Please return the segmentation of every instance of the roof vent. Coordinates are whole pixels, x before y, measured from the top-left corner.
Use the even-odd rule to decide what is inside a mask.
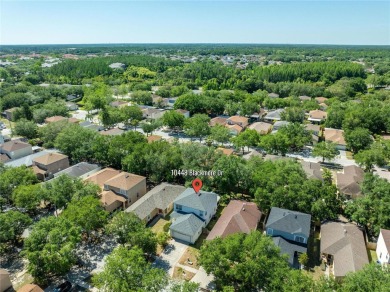
[[[297,219],[297,215],[295,215],[295,219]]]
[[[128,173],[125,177],[125,178],[129,178],[130,176]]]

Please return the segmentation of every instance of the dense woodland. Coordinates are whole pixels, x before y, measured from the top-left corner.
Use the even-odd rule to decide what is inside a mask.
[[[220,193],[222,205],[234,198],[243,198],[256,202],[265,214],[274,206],[311,214],[314,224],[343,215],[363,226],[371,238],[378,235],[380,228],[390,229],[390,183],[372,174],[373,165],[386,166],[390,160],[390,141],[382,139],[381,135],[390,134],[390,90],[384,89],[390,85],[390,58],[387,47],[215,45],[80,46],[74,45],[71,49],[67,46],[2,46],[0,59],[16,63],[0,69],[0,107],[2,111],[14,108],[13,134],[25,137],[34,145],[58,149],[69,157],[72,163],[86,161],[146,176],[150,188],[164,181],[190,186],[192,177],[172,176],[172,169],[223,170],[224,176],[204,177],[202,188]],[[104,271],[93,277],[93,284],[108,291],[160,291],[169,281],[165,274],[150,265],[151,257],[168,239],[166,233],[155,235],[136,217],[126,213],[109,214],[100,206],[97,186],[65,176],[44,184],[39,184],[32,170],[24,167],[12,168],[0,164],[0,257],[14,251],[15,246],[22,248],[21,255],[28,260],[27,270],[39,284],[45,285],[55,278],[66,274],[79,260],[74,250],[97,233],[114,236],[120,246],[108,258]],[[222,291],[384,291],[390,286],[389,272],[371,263],[363,270],[346,277],[342,284],[324,279],[314,280],[305,273],[290,269],[283,257],[259,231],[246,235],[240,234],[209,242],[200,249],[200,261],[204,268],[215,275],[218,289]],[[266,161],[258,157],[224,156],[214,146],[232,142],[238,153],[250,146],[279,156],[300,150],[312,137],[302,124],[307,111],[321,108],[314,100],[300,101],[302,95],[328,98],[327,105],[328,120],[321,126],[343,129],[348,147],[355,159],[366,171],[360,198],[347,202],[334,185],[330,171],[324,171],[324,181],[308,179],[299,162],[289,159]],[[149,143],[144,135],[131,130],[120,136],[103,136],[96,132],[65,121],[41,126],[47,116],[69,116],[65,101],[68,95],[76,96],[76,102],[92,116],[98,112],[97,116],[106,129],[123,122],[130,127],[141,127],[147,135],[164,125],[207,143],[184,143],[161,141]],[[232,139],[224,126],[208,127],[209,119],[221,114],[250,116],[262,108],[273,109],[284,108],[283,118],[291,123],[272,135],[260,136],[256,131],[246,130]],[[118,96],[125,96],[136,104],[153,105],[152,86],[159,86],[155,94],[163,98],[176,97],[175,109],[187,109],[192,116],[187,119],[173,110],[158,121],[142,123],[142,113],[138,106],[130,106],[120,109],[108,105]],[[313,151],[330,160],[337,155],[333,146],[322,142]],[[171,291],[196,291],[197,285],[172,283]],[[63,210],[60,216],[48,216],[38,220],[45,210]],[[47,69],[41,66],[49,58],[59,58],[60,62]],[[32,225],[32,234],[24,242],[21,238],[24,229]],[[40,55],[21,61],[18,54],[28,55],[32,52]],[[113,69],[108,66],[113,63],[124,63],[124,68]],[[125,278],[113,277],[113,271],[127,274]],[[63,58],[63,54],[77,55],[78,60]],[[233,61],[227,64],[224,56],[231,56]],[[194,63],[185,60],[194,56],[198,59]],[[279,98],[270,98],[268,93],[277,93]],[[129,266],[135,273],[125,273]]]

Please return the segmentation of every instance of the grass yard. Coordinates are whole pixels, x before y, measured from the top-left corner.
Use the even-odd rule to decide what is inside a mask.
[[[192,279],[195,275],[195,274],[185,270],[183,268],[179,267],[175,267],[174,270],[173,275],[173,279],[184,280],[188,281]]]
[[[320,232],[316,230],[311,235],[309,239],[307,251],[309,258],[309,259],[306,270],[304,270],[307,274],[311,276],[314,280],[318,280],[320,277],[324,275],[324,273],[321,269],[320,264],[321,266],[320,255]]]
[[[158,218],[160,219],[152,226],[151,227],[152,231],[156,234],[161,233],[159,232],[164,232],[163,228],[165,225],[165,224],[169,223],[169,221],[162,218]]]
[[[353,155],[352,152],[348,151],[346,151],[346,155],[347,159],[351,159],[352,160],[353,159]]]
[[[368,254],[369,262],[376,262],[378,260],[377,255],[375,250],[371,250],[367,249]]]
[[[199,250],[192,247],[188,247],[183,255],[179,261],[180,264],[191,267],[196,269],[200,269],[199,268],[198,262]],[[188,262],[190,261],[192,264],[192,265]]]

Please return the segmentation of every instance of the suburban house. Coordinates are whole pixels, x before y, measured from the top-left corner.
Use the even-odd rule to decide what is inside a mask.
[[[210,120],[209,125],[212,127],[218,124],[219,125],[225,126],[227,123],[227,118],[225,117],[215,117]]]
[[[273,93],[269,93],[268,96],[270,98],[279,98],[279,94]]]
[[[94,124],[92,122],[88,121],[84,121],[78,124],[80,125],[80,126],[84,128],[90,129],[96,132],[98,132],[104,130],[104,127],[100,125]]]
[[[71,101],[76,99],[79,98],[75,95],[67,95],[66,99],[67,101]]]
[[[4,163],[6,166],[13,167],[18,167],[24,165],[28,167],[32,166],[33,164],[33,159],[44,155],[48,153],[59,152],[56,150],[48,150],[46,149],[20,158],[13,160],[9,160]]]
[[[190,116],[190,112],[187,110],[182,109],[178,109],[175,111],[183,115],[185,119],[186,118],[189,118]]]
[[[376,252],[378,260],[381,264],[390,264],[390,230],[382,229],[380,229],[379,237],[378,238]]]
[[[264,135],[265,135],[271,132],[273,126],[271,125],[273,124],[262,122],[255,122],[249,126],[249,129],[256,130],[259,134]]]
[[[346,142],[344,136],[344,131],[342,130],[330,128],[325,128],[323,133],[325,141],[335,143],[337,147],[338,150],[346,150]]]
[[[4,154],[0,154],[0,163],[4,163],[11,160],[10,159],[8,156],[9,155]]]
[[[98,165],[85,162],[81,162],[75,165],[74,165],[54,174],[54,177],[58,177],[65,174],[66,175],[76,178],[77,177],[82,178],[87,177],[92,174],[102,169],[98,166]]]
[[[38,286],[39,285],[33,284],[27,284],[23,286],[16,291],[19,292],[43,292],[45,291]]]
[[[247,160],[248,160],[252,157],[258,157],[262,158],[263,157],[262,153],[259,152],[255,150],[253,150],[247,154],[243,155],[242,157]]]
[[[319,105],[320,109],[324,111],[327,110],[328,107],[329,106],[324,103],[320,103]]]
[[[101,201],[104,207],[107,211],[111,212],[117,209],[124,208],[131,205],[144,195],[146,192],[146,179],[145,177],[109,168],[105,168],[85,178],[85,180],[96,184],[100,186],[102,190],[101,197]]]
[[[24,157],[33,153],[32,148],[32,146],[28,143],[23,142],[19,140],[13,140],[9,141],[4,143],[5,144],[0,144],[0,153],[6,155],[12,160]]]
[[[225,127],[226,127],[230,130],[230,134],[236,136],[242,132],[243,130],[244,129],[240,126],[236,124],[232,125],[226,124]]]
[[[286,121],[276,121],[273,126],[273,131],[271,132],[277,132],[281,127],[286,126],[290,124],[290,122]]]
[[[3,269],[0,269],[0,292],[3,292],[7,290],[12,287],[12,284],[10,280],[10,276],[8,271]]]
[[[173,207],[173,202],[180,194],[184,192],[186,188],[184,186],[176,185],[172,185],[167,183],[163,183],[153,188],[153,189],[148,192],[141,198],[128,208],[127,208],[125,212],[131,212],[135,213],[138,217],[146,223],[153,219],[155,216],[159,215],[164,217],[172,211]]]
[[[53,178],[54,174],[65,169],[69,167],[69,161],[68,156],[58,153],[48,153],[44,155],[33,159],[33,163],[32,167],[34,172],[40,180],[44,181]]]
[[[306,253],[308,241],[310,235],[311,215],[303,213],[280,208],[272,207],[265,227],[267,235],[271,236],[275,244],[280,247],[282,254],[287,254],[289,257],[288,261],[291,267],[300,268],[300,265],[298,260],[299,254]]]
[[[320,125],[310,124],[305,124],[305,129],[310,132],[314,135],[318,137],[319,137],[321,132],[321,128]]]
[[[317,179],[323,181],[323,178],[322,171],[320,163],[309,162],[301,160],[300,162],[304,171],[306,174],[308,179]]]
[[[121,108],[124,107],[128,105],[128,102],[119,100],[117,100],[112,102],[111,101],[110,106],[117,108]]]
[[[264,118],[264,120],[269,121],[280,121],[281,119],[281,115],[284,111],[284,109],[276,109],[278,110],[271,111],[270,110]]]
[[[321,224],[321,239],[320,246],[321,258],[326,262],[327,266],[326,274],[334,276],[337,281],[342,278],[349,272],[355,272],[361,269],[369,262],[363,232],[355,225],[350,223],[334,222],[329,221]]]
[[[327,119],[327,112],[320,110],[313,110],[309,112],[309,115],[308,120],[313,123],[320,123]]]
[[[215,215],[219,198],[216,193],[201,191],[197,194],[192,188],[188,188],[176,198],[174,202],[174,211],[171,215],[172,223],[170,227],[170,234],[175,239],[194,244],[201,234],[203,228],[207,226],[213,216]]]
[[[246,128],[248,125],[248,119],[247,117],[239,116],[232,116],[227,119],[227,124],[230,125],[237,125],[243,128]]]
[[[364,171],[360,167],[353,165],[349,166],[345,166],[343,169],[343,173],[337,173],[336,178],[336,185],[340,192],[341,193],[347,196],[348,199],[353,199],[361,195],[361,188],[360,184],[364,181]]]
[[[143,117],[145,119],[149,119],[154,120],[162,118],[166,110],[160,109],[149,107],[146,108],[142,109]]]
[[[322,103],[327,103],[325,102],[329,99],[328,98],[322,97],[317,97],[314,99],[318,102],[317,103],[321,104]]]
[[[262,119],[263,119],[263,118],[267,113],[266,109],[260,108],[259,112],[256,112],[251,115],[250,116],[250,122],[258,121]]]
[[[111,129],[98,132],[102,135],[107,136],[117,136],[123,134],[125,131],[121,129],[117,128],[113,128]]]
[[[213,228],[208,235],[206,239],[211,240],[217,237],[223,238],[231,234],[240,233],[249,233],[252,231],[257,229],[259,221],[260,221],[262,214],[255,203],[235,200],[232,200],[224,209],[221,216],[216,223]]]

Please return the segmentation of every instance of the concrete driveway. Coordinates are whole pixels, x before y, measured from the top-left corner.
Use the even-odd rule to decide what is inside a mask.
[[[175,265],[177,264],[187,248],[188,248],[188,245],[186,244],[172,239],[159,257],[156,257],[156,259],[153,265],[155,267],[164,269],[169,274],[172,278]]]

